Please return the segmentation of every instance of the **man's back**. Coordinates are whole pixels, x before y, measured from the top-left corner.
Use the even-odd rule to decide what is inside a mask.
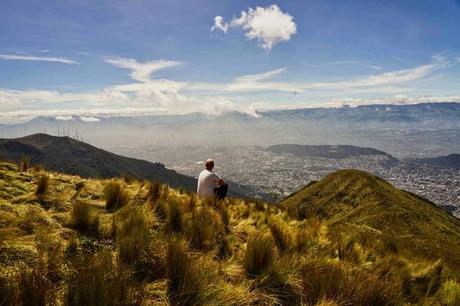
[[[215,173],[206,169],[200,173],[198,179],[197,194],[200,196],[205,197],[209,197],[214,196],[214,190],[218,185],[218,183],[221,178]]]

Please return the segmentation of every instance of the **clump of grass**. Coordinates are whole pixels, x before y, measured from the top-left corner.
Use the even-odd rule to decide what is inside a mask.
[[[33,172],[35,173],[39,173],[44,171],[45,169],[43,165],[39,164],[37,166],[36,164],[33,168]]]
[[[71,226],[75,229],[79,230],[81,232],[91,234],[98,236],[99,234],[99,229],[100,221],[98,213],[95,210],[90,204],[83,202],[78,202],[74,204],[71,213]]]
[[[293,256],[284,256],[274,262],[272,266],[264,273],[257,278],[255,283],[255,287],[260,290],[275,297],[277,303],[281,305],[303,305],[302,302],[304,298],[301,279],[297,270],[299,265],[297,258]]]
[[[1,273],[0,276],[0,305],[15,305],[16,303],[16,293],[17,293],[14,281],[12,279],[11,275],[5,273]]]
[[[218,211],[225,231],[227,233],[231,232],[230,231],[230,216],[229,211],[227,206],[223,201],[219,206],[219,207]]]
[[[66,245],[64,251],[64,257],[67,258],[72,258],[79,254],[80,252],[80,247],[81,249],[76,233],[74,233],[70,236],[69,240]]]
[[[249,237],[244,255],[243,261],[243,265],[245,269],[248,276],[253,277],[261,274],[267,271],[272,265],[275,258],[275,248],[273,240],[271,236],[261,232],[257,232]]]
[[[78,196],[85,186],[85,182],[84,181],[80,181],[75,184],[75,193],[72,198],[73,199],[74,199]]]
[[[436,298],[440,305],[451,306],[460,305],[460,284],[454,280],[451,279],[443,283],[441,287],[436,295]]]
[[[117,265],[111,253],[105,252],[75,258],[71,265],[71,273],[66,283],[67,289],[64,295],[64,304],[69,306],[86,305],[101,305],[105,306],[114,305],[129,305],[133,306],[142,305],[144,300],[143,288],[138,286],[131,277],[129,272],[121,266]]]
[[[135,178],[131,175],[128,173],[123,173],[122,177],[125,183],[129,185],[130,184],[132,184],[135,180]]]
[[[149,229],[144,215],[140,209],[136,209],[130,213],[127,219],[123,224],[120,230],[117,231],[117,238],[120,260],[125,263],[130,264],[136,261],[139,256],[144,253],[149,244]]]
[[[167,277],[167,294],[170,305],[251,305],[254,301],[253,295],[245,288],[235,286],[223,281],[216,272],[219,267],[206,257],[196,258],[191,256],[187,250],[185,244],[179,240],[170,240],[166,257]]]
[[[190,244],[195,248],[200,249],[210,249],[213,245],[215,241],[215,238],[219,231],[219,220],[217,215],[208,207],[204,206],[196,210],[191,217],[190,224],[187,234],[190,240]]]
[[[183,216],[183,211],[181,205],[178,201],[174,200],[173,200],[168,203],[169,205],[167,212],[167,216],[165,224],[165,227],[168,232],[182,232],[183,230],[184,225]]]
[[[412,277],[411,283],[412,285],[408,293],[415,298],[426,295],[430,296],[434,294],[441,287],[443,279],[442,274],[444,267],[442,262],[443,261],[439,260],[422,270],[416,273]]]
[[[166,262],[168,285],[167,291],[169,300],[172,305],[197,305],[199,298],[198,298],[203,286],[203,279],[200,274],[198,269],[194,267],[192,259],[186,250],[184,243],[178,240],[170,240],[167,252]]]
[[[263,201],[256,199],[254,202],[254,206],[256,210],[257,211],[261,212],[265,210],[265,203]]]
[[[162,277],[164,277],[165,272],[162,258],[157,254],[160,250],[161,246],[158,244],[152,245],[152,240],[150,236],[147,221],[141,208],[136,208],[129,216],[121,228],[117,233],[117,241],[120,261],[125,264],[131,266],[135,272],[136,276],[140,279],[147,279],[148,281],[152,281]]]
[[[224,259],[232,255],[233,251],[229,241],[226,236],[225,233],[221,232],[217,235],[217,254],[216,254],[218,259]]]
[[[197,200],[197,198],[195,194],[191,194],[190,197],[190,199],[188,203],[188,210],[190,211],[194,211],[196,206]]]
[[[154,182],[149,182],[147,186],[147,193],[146,197],[148,201],[152,202],[156,202],[161,196],[162,190],[162,185],[157,181],[152,181]]]
[[[44,195],[48,191],[49,187],[50,179],[49,175],[43,174],[38,177],[36,184],[37,186],[36,185],[35,195],[38,197],[40,197]]]
[[[48,278],[45,268],[44,263],[39,263],[35,266],[30,268],[23,265],[17,267],[16,272],[15,280],[17,292],[16,293],[16,303],[19,305],[44,305],[52,305],[54,301],[53,288],[54,286]]]
[[[20,165],[20,171],[23,172],[27,172],[30,166],[30,157],[24,156],[21,158]]]
[[[168,186],[167,185],[163,185],[161,189],[161,193],[160,200],[165,201],[168,199],[170,191]]]
[[[107,210],[116,210],[124,206],[128,203],[129,199],[129,194],[125,189],[123,185],[118,182],[112,181],[105,186],[103,191],[106,202],[105,206]]]
[[[397,287],[385,279],[365,271],[355,269],[354,265],[350,266],[339,263],[330,262],[323,260],[313,260],[303,264],[300,270],[302,282],[303,291],[307,304],[313,305],[324,300],[332,300],[341,305],[392,305],[401,303],[400,293]]]
[[[292,239],[288,231],[281,224],[278,220],[272,219],[268,224],[271,233],[274,239],[276,245],[280,253],[284,253],[288,251],[292,248]]]

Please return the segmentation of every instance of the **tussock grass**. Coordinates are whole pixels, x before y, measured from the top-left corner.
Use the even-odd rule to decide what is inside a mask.
[[[23,172],[27,172],[29,170],[30,164],[30,157],[24,156],[21,158],[20,165],[20,171]]]
[[[14,281],[12,279],[11,275],[5,272],[4,272],[0,274],[0,305],[14,305],[16,302],[16,289]]]
[[[165,277],[165,272],[164,263],[162,257],[162,247],[160,242],[156,238],[154,241],[149,232],[149,227],[142,208],[135,208],[123,224],[120,230],[117,231],[117,237],[118,253],[120,261],[125,264],[131,266],[135,274],[137,279],[146,279],[151,281]]]
[[[168,297],[171,304],[176,305],[197,305],[199,294],[203,287],[203,280],[200,271],[193,264],[192,258],[189,255],[183,242],[179,240],[170,240],[167,253],[166,262],[166,267],[168,283]]]
[[[352,195],[345,193],[341,180],[334,182],[334,188],[317,184],[311,185],[305,198],[297,194],[276,206],[262,202],[230,198],[220,202],[208,202],[187,192],[181,192],[160,183],[116,180],[86,180],[73,176],[53,174],[52,186],[41,199],[33,195],[36,188],[34,179],[48,172],[22,174],[16,165],[0,162],[0,304],[20,305],[24,299],[40,304],[77,305],[219,305],[458,305],[460,293],[458,258],[436,256],[411,244],[418,243],[426,248],[438,248],[443,240],[425,241],[422,234],[412,235],[405,233],[410,239],[400,240],[396,233],[407,224],[422,230],[426,219],[405,219],[392,232],[386,231],[399,216],[397,211],[384,211],[392,217],[375,219],[373,224],[364,224],[380,212],[373,211],[348,224],[344,218],[365,213],[357,206],[367,204],[358,187]],[[434,210],[429,221],[436,220],[436,227],[445,228],[444,237],[460,237],[456,221]],[[325,200],[327,188],[341,190]],[[48,210],[43,209],[42,202],[59,203]],[[374,195],[371,188],[364,184],[364,193]],[[296,197],[305,204],[292,204]],[[102,210],[103,201],[112,203]],[[329,207],[331,201],[343,201]],[[456,244],[449,244],[450,249],[458,248]]]
[[[440,303],[439,304],[447,306],[451,306],[460,305],[460,284],[456,281],[451,279],[443,283],[441,287],[436,296],[436,301]]]
[[[271,267],[257,278],[255,284],[256,288],[274,297],[279,304],[284,305],[300,305],[304,299],[304,295],[302,289],[302,285],[301,278],[297,270],[299,266],[299,263],[296,257],[291,257],[283,256],[275,261]]]
[[[322,260],[316,260],[305,263],[300,270],[303,289],[307,303],[314,305],[324,300],[329,300],[334,301],[338,304],[363,305],[394,305],[401,300],[400,293],[397,287],[381,278],[361,270],[356,270],[351,266],[343,265],[339,263],[330,262]]]
[[[225,202],[222,202],[219,206],[218,210],[223,227],[226,233],[229,233],[230,231],[230,215],[228,207]]]
[[[105,186],[103,191],[106,204],[105,206],[107,210],[113,211],[118,209],[124,206],[128,203],[129,199],[129,194],[125,189],[123,185],[116,181],[112,181]]]
[[[75,229],[83,233],[90,234],[97,236],[99,235],[100,220],[98,212],[90,204],[83,202],[76,202],[73,207],[71,213],[71,226]]]
[[[184,215],[183,209],[181,205],[178,201],[172,200],[169,204],[165,225],[166,230],[169,232],[182,232],[184,227],[183,213]]]
[[[186,233],[190,241],[191,246],[198,249],[210,249],[215,244],[217,235],[222,227],[220,221],[219,216],[211,209],[205,206],[204,206],[197,209],[192,215],[189,226]]]
[[[283,226],[280,222],[274,219],[272,219],[268,224],[271,233],[274,239],[276,245],[280,253],[284,253],[288,251],[292,248],[292,238],[289,232]]]
[[[44,305],[42,306],[53,304],[55,298],[53,290],[53,285],[48,278],[46,269],[44,263],[40,263],[35,266],[30,268],[22,265],[16,267],[16,274],[14,280],[16,284],[16,303],[19,305]]]
[[[261,274],[265,272],[270,269],[272,265],[276,255],[275,249],[275,245],[271,236],[265,233],[261,232],[257,232],[250,236],[247,243],[246,248],[243,259],[243,265],[249,277],[253,277]]]
[[[45,174],[44,174],[42,175],[41,175],[37,178],[35,194],[38,197],[43,196],[48,190],[50,182],[50,178],[49,175]]]
[[[124,173],[122,176],[123,179],[125,183],[129,185],[135,182],[136,179],[131,175],[127,173]]]
[[[244,287],[231,284],[222,280],[222,277],[217,274],[218,266],[209,259],[205,257],[198,258],[191,255],[187,249],[183,241],[173,239],[169,241],[167,256],[167,292],[169,303],[173,305],[249,305],[255,303],[257,296]]]
[[[103,306],[118,305],[130,305],[135,306],[143,304],[144,296],[142,287],[136,284],[133,280],[129,271],[116,263],[110,251],[101,253],[75,258],[71,266],[71,272],[69,278],[66,283],[66,290],[64,296],[64,303],[69,306],[90,305],[99,305]]]
[[[152,202],[156,202],[161,196],[162,190],[162,185],[157,181],[152,181],[154,182],[149,182],[147,185],[147,193],[146,197],[148,201]]]

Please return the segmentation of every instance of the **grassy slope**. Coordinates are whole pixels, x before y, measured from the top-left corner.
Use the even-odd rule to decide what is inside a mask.
[[[149,196],[148,184],[137,181],[83,179],[79,177],[33,170],[21,173],[15,164],[0,162],[0,305],[3,292],[12,292],[15,300],[37,300],[41,293],[48,301],[61,301],[65,305],[86,304],[111,305],[122,299],[136,305],[140,295],[143,305],[368,305],[433,304],[436,300],[451,306],[460,301],[459,272],[454,260],[437,261],[436,253],[417,253],[423,243],[441,253],[456,255],[454,242],[459,232],[458,222],[434,207],[402,192],[397,192],[384,182],[361,172],[347,171],[332,175],[287,199],[281,206],[307,201],[313,209],[306,219],[294,218],[291,211],[261,202],[248,202],[238,199],[229,199],[220,206],[196,199],[190,194],[162,187],[159,196]],[[119,209],[105,210],[104,187],[114,182],[124,186],[128,201]],[[50,188],[42,195],[36,196],[37,180],[43,175],[50,175]],[[360,241],[349,237],[363,232],[387,237],[382,240]],[[90,207],[93,218],[75,217],[75,211],[83,205]],[[436,227],[448,229],[452,238],[434,236]],[[421,232],[414,239],[400,238],[415,228]],[[427,213],[435,222],[432,226],[424,219]],[[397,250],[386,242],[397,240]],[[93,289],[102,294],[86,297]],[[75,191],[78,185],[84,185],[80,192]],[[386,216],[393,217],[392,227]],[[407,247],[402,246],[403,239],[409,243]],[[396,203],[407,203],[402,208]],[[427,234],[430,240],[420,237]],[[383,188],[381,193],[373,188]],[[107,259],[106,252],[114,261]],[[14,291],[9,285],[16,284]],[[404,221],[408,217],[417,219]],[[452,243],[444,247],[439,244]],[[40,278],[29,277],[38,274]]]
[[[408,256],[414,256],[433,259],[441,258],[453,268],[460,272],[460,221],[429,202],[404,191],[397,189],[385,181],[373,175],[357,170],[343,170],[326,176],[323,180],[305,188],[283,201],[281,205],[295,210],[300,207],[306,215],[315,214],[323,217],[332,231],[364,232],[372,237],[391,241]]]

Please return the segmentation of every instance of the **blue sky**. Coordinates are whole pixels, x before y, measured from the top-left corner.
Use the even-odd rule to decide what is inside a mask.
[[[203,112],[215,115],[234,110],[249,113],[259,109],[352,105],[376,103],[415,103],[419,101],[460,101],[460,1],[447,0],[423,1],[250,1],[137,1],[3,0],[0,7],[0,121],[24,119],[39,115],[53,115],[60,116],[79,115],[86,118],[109,115]]]

